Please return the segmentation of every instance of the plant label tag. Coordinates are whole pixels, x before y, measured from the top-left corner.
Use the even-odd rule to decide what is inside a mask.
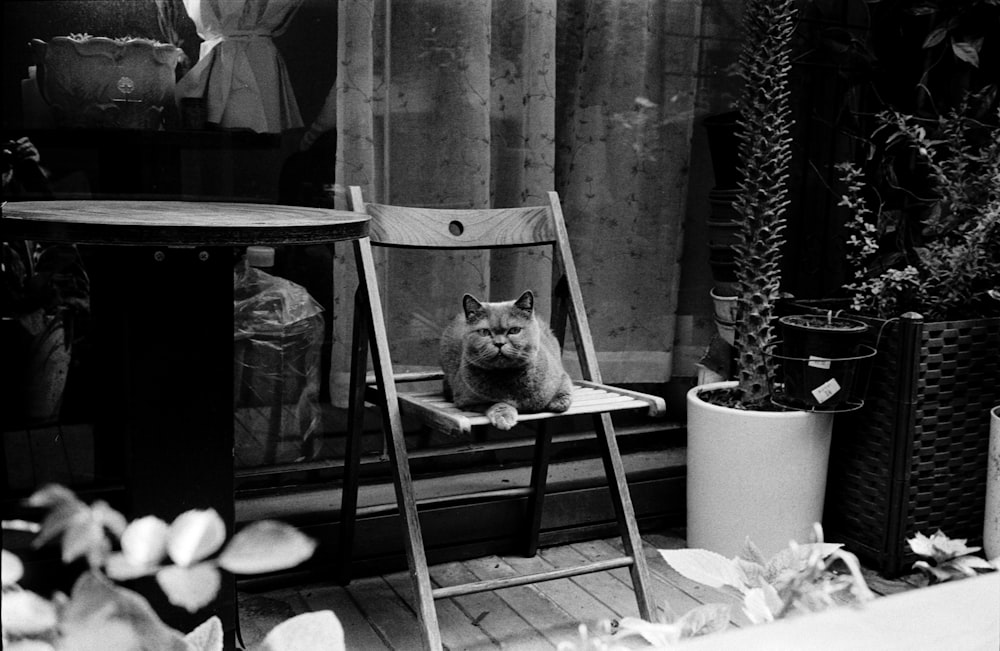
[[[829,370],[831,367],[831,361],[830,359],[814,356],[809,356],[808,366],[820,369]]]
[[[811,391],[812,394],[818,403],[822,404],[831,398],[840,391],[841,387],[834,377]]]

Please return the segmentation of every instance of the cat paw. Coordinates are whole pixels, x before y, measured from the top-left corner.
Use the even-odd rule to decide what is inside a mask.
[[[567,411],[571,405],[572,399],[571,394],[559,394],[547,405],[546,409],[551,412],[560,413]]]
[[[492,425],[498,429],[503,430],[510,430],[517,422],[517,409],[510,405],[505,403],[498,403],[493,405],[487,410],[486,415]]]

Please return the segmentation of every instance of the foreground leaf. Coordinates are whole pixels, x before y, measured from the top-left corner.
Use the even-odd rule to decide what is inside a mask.
[[[8,591],[3,594],[2,621],[2,627],[5,634],[16,636],[30,636],[42,634],[55,628],[57,624],[57,615],[55,607],[47,600],[33,592],[25,590]]]
[[[89,511],[88,507],[76,497],[72,491],[60,485],[48,485],[31,495],[27,500],[28,506],[47,509],[48,513],[42,522],[40,531],[32,543],[34,547],[39,548],[64,533],[74,520]]]
[[[222,624],[218,616],[212,616],[184,637],[194,651],[223,651],[223,644],[224,638]]]
[[[169,527],[167,539],[167,552],[171,560],[179,566],[186,567],[202,561],[219,550],[225,539],[225,525],[222,519],[214,509],[190,510],[178,516]]]
[[[714,588],[726,586],[731,586],[745,592],[747,586],[743,585],[741,572],[737,568],[735,562],[709,550],[699,549],[686,549],[666,550],[660,549],[660,554],[669,565],[686,578]]]
[[[121,544],[122,552],[129,562],[137,566],[152,565],[160,563],[166,554],[168,527],[167,523],[155,516],[147,516],[130,522],[121,535]]]
[[[768,562],[766,570],[766,578],[768,583],[773,583],[784,573],[801,571],[806,565],[811,555],[818,554],[820,558],[825,558],[835,551],[843,547],[841,543],[809,543],[797,544],[783,549],[776,553]]]
[[[15,584],[21,580],[24,570],[23,564],[19,558],[14,554],[4,549],[2,551],[2,563],[0,563],[0,581],[2,581],[2,587],[6,588]]]
[[[744,612],[753,624],[758,624],[774,621],[781,611],[783,604],[776,590],[770,585],[766,584],[760,587],[749,590],[744,597]]]
[[[138,632],[127,620],[109,618],[100,620],[89,626],[69,629],[58,641],[57,651],[108,651],[112,649],[116,651],[144,651],[148,648]]]
[[[76,651],[80,649],[123,650],[136,647],[125,646],[126,639],[131,639],[130,631],[145,644],[139,648],[161,651],[190,651],[181,634],[163,623],[145,598],[133,591],[114,584],[96,572],[88,571],[81,575],[75,584],[68,602],[64,608],[60,625],[66,640],[77,641],[65,648]],[[92,635],[93,631],[104,631],[104,644],[100,646],[85,646],[93,642],[98,645],[101,639]],[[113,645],[114,640],[120,644]]]
[[[157,571],[156,578],[158,583],[172,604],[184,608],[189,612],[193,613],[209,604],[218,593],[221,585],[221,578],[218,569],[211,563],[202,563],[191,567],[169,566]]]
[[[620,620],[618,629],[615,634],[615,639],[622,639],[637,636],[641,637],[655,648],[666,648],[675,645],[681,638],[682,628],[680,624],[659,624],[651,623],[639,618],[631,617],[625,617]]]
[[[727,604],[712,603],[714,604],[705,604],[694,608],[683,615],[678,623],[681,627],[681,634],[683,638],[695,637],[725,630],[729,625],[731,614],[731,607]]]
[[[316,542],[293,527],[281,522],[264,520],[249,525],[236,534],[219,558],[219,566],[235,574],[257,574],[282,570],[298,565],[312,556],[316,547]]]
[[[266,637],[254,651],[342,651],[346,649],[343,629],[335,614],[329,610],[301,614],[287,620],[270,631]]]
[[[96,568],[103,564],[104,559],[111,549],[111,544],[106,535],[99,519],[95,518],[93,513],[90,509],[85,507],[82,511],[77,511],[66,525],[62,540],[62,560],[64,564],[69,564],[81,557],[86,557],[91,568]]]
[[[966,545],[968,539],[951,539],[940,530],[929,537],[918,531],[913,538],[907,539],[907,543],[916,555],[932,559],[939,563],[952,558],[975,553],[981,549],[980,547],[971,547]]]
[[[132,562],[122,553],[111,553],[105,561],[104,570],[108,577],[116,581],[126,581],[135,579],[150,575],[154,573],[159,569],[159,565],[138,565]]]

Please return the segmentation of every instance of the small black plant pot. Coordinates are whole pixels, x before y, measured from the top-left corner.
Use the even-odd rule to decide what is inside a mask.
[[[808,358],[812,357],[831,358],[845,358],[854,356],[862,342],[869,326],[862,321],[846,317],[823,314],[795,314],[781,317],[779,322],[783,344],[782,353],[791,357]]]
[[[778,364],[783,382],[782,390],[776,393],[776,401],[783,406],[818,411],[846,411],[856,409],[863,405],[863,382],[858,381],[865,375],[866,361],[875,355],[875,350],[860,343],[869,326],[858,320],[830,315],[809,314],[785,316],[779,319],[783,339],[775,345],[776,352],[772,356]]]

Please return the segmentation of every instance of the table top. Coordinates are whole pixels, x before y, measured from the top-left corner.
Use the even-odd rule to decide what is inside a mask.
[[[369,219],[366,215],[348,211],[319,208],[266,204],[176,201],[76,200],[72,201],[41,201],[5,202],[0,220],[0,233],[5,238],[127,246],[231,246],[279,244],[313,244],[358,239],[367,235]]]

